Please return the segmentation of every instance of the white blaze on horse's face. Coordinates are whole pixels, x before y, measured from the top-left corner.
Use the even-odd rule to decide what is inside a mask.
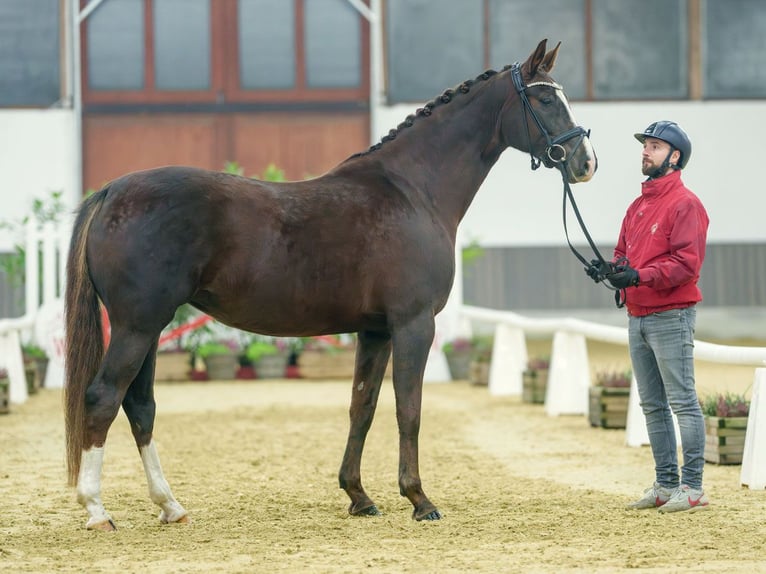
[[[584,137],[580,146],[583,150],[587,159],[586,162],[587,170],[584,175],[577,177],[579,182],[588,182],[594,175],[597,163],[595,153],[591,144],[589,137]],[[568,116],[569,121],[574,125],[577,125],[573,115],[571,107],[565,94],[562,88],[560,87],[555,90],[557,98],[561,101]]]
[[[592,178],[595,172],[597,164],[595,153],[588,136],[584,136],[575,153],[584,155],[583,165],[585,169],[580,170],[576,173],[570,173],[576,182],[587,182]],[[546,86],[552,89],[562,108],[569,124],[574,126],[578,125],[575,119],[570,105],[561,85],[554,82],[540,81],[527,84],[527,88],[538,86]],[[570,141],[578,141],[577,137]],[[564,145],[568,142],[563,142]]]

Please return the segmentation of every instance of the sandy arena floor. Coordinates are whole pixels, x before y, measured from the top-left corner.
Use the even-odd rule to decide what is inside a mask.
[[[387,573],[420,572],[522,573],[707,572],[725,573],[766,572],[766,492],[740,488],[740,466],[706,465],[705,485],[712,502],[710,511],[663,516],[654,511],[628,512],[622,506],[654,480],[650,449],[624,447],[624,431],[590,428],[585,416],[547,417],[542,406],[523,404],[516,398],[491,398],[486,389],[461,382],[426,385],[420,441],[423,487],[445,516],[439,523],[412,522],[410,504],[397,493],[397,439],[391,383],[384,383],[378,413],[369,436],[362,469],[365,487],[384,515],[376,518],[350,518],[347,513],[348,498],[337,486],[337,472],[346,443],[349,382],[254,381],[156,385],[158,414],[155,434],[166,475],[179,501],[191,512],[192,524],[162,526],[147,493],[142,467],[123,414],[117,418],[110,433],[103,476],[103,500],[120,530],[109,534],[85,531],[86,515],[65,483],[61,392],[46,389],[0,420],[0,569],[4,572],[83,572],[166,573],[228,572]],[[746,388],[753,375],[753,368],[697,368],[700,387]]]

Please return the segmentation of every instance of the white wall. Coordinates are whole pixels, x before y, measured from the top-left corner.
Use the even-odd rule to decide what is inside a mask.
[[[591,138],[599,160],[598,172],[590,182],[573,186],[573,191],[588,229],[596,242],[608,246],[613,245],[627,206],[640,192],[640,183],[644,178],[640,171],[641,144],[632,137],[651,123],[663,119],[677,121],[688,133],[693,145],[692,157],[683,175],[684,182],[703,200],[710,217],[709,242],[766,242],[766,228],[762,214],[766,213],[766,191],[761,170],[766,162],[766,101],[728,101],[724,102],[679,102],[573,103],[573,111],[579,124],[592,131]],[[484,246],[566,245],[562,222],[562,183],[559,172],[542,168],[532,173],[528,155],[509,148],[502,156],[480,190],[461,225],[463,241],[477,240]],[[378,124],[382,136],[420,106],[400,105],[379,110]],[[571,211],[567,220],[573,244],[585,244]]]
[[[31,212],[32,203],[35,198],[48,198],[53,191],[63,191],[66,204],[73,209],[79,199],[76,193],[76,150],[74,142],[74,116],[72,110],[64,109],[40,110],[0,109],[0,220],[20,220]],[[0,252],[12,251],[14,243],[17,239],[5,230],[0,230]]]

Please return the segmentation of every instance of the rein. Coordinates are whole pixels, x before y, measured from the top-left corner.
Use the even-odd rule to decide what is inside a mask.
[[[625,289],[617,289],[605,282],[606,277],[614,272],[614,266],[602,256],[586,227],[576,203],[567,176],[568,160],[566,150],[561,144],[578,136],[578,140],[573,149],[573,153],[581,144],[584,138],[590,136],[590,130],[586,130],[581,126],[576,126],[552,138],[546,129],[529,101],[526,91],[528,87],[543,85],[558,89],[563,89],[560,85],[550,82],[535,82],[526,86],[521,76],[520,64],[516,62],[511,67],[511,75],[514,85],[521,100],[525,112],[523,116],[528,143],[532,170],[538,169],[543,160],[533,154],[528,119],[528,115],[532,117],[540,131],[545,137],[547,145],[545,151],[547,157],[561,173],[564,188],[563,199],[563,225],[568,246],[577,259],[588,268],[591,264],[572,244],[569,237],[567,225],[567,200],[571,203],[572,209],[584,235],[599,264],[599,270],[598,281],[611,290],[615,291],[615,302],[618,308],[624,307],[625,301]],[[627,260],[618,262],[627,266]]]

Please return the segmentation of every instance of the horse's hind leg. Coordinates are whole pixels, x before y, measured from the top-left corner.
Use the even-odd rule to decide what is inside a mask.
[[[114,522],[106,511],[101,500],[101,472],[104,454],[104,446],[109,428],[115,417],[128,388],[145,360],[147,354],[152,345],[152,338],[144,334],[130,333],[113,325],[112,339],[100,369],[96,376],[85,392],[85,431],[80,469],[77,482],[77,500],[86,509],[90,517],[85,527],[96,530],[115,530]]]
[[[153,383],[157,344],[156,342],[148,353],[138,374],[128,389],[122,402],[123,408],[129,420],[132,432],[142,460],[147,479],[150,499],[161,508],[159,518],[162,523],[188,522],[188,512],[175,500],[169,485],[164,476],[155,444],[153,440],[153,427],[155,418],[156,406],[153,394]]]
[[[373,419],[383,378],[391,351],[391,339],[387,334],[359,332],[350,412],[350,428],[345,452],[339,473],[339,484],[352,500],[348,510],[351,515],[377,515],[379,512],[373,501],[368,497],[362,486],[360,469],[362,453],[367,434]]]

